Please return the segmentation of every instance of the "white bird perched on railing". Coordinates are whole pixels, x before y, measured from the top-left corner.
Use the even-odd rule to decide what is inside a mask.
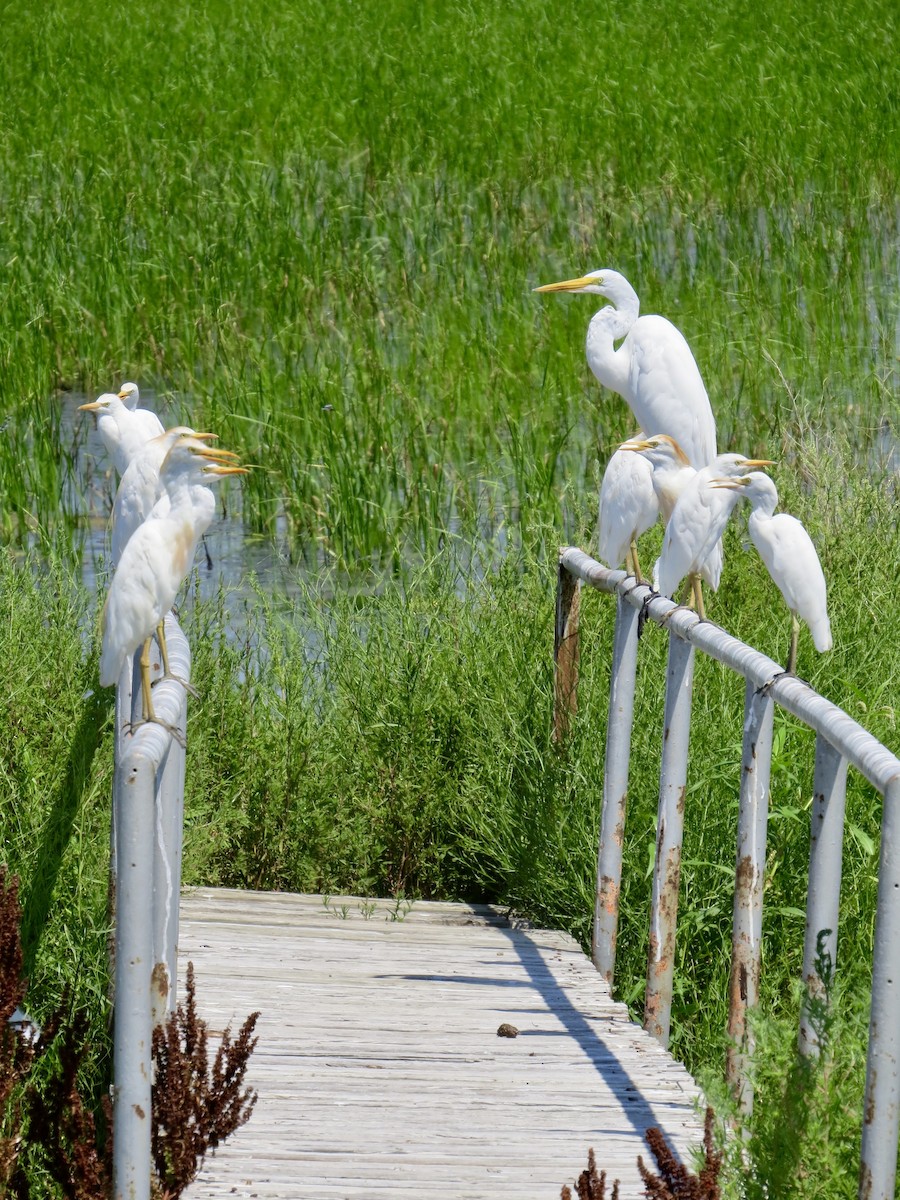
[[[712,486],[748,500],[752,506],[748,527],[751,538],[771,577],[779,589],[792,615],[791,638],[786,673],[793,674],[796,668],[799,634],[799,619],[803,619],[809,626],[815,648],[820,652],[831,650],[833,643],[827,608],[827,586],[819,558],[814,545],[802,523],[790,514],[774,512],[778,501],[777,489],[769,477],[759,471],[736,478],[716,479]]]
[[[604,473],[600,489],[598,519],[598,558],[613,568],[625,563],[627,569],[638,581],[642,582],[636,544],[637,539],[656,522],[659,514],[659,505],[653,483],[653,470],[651,464],[639,454],[627,453],[625,447],[619,447],[611,457]]]
[[[181,438],[188,436],[198,441],[213,439],[218,435],[206,432],[197,432],[188,427],[179,426],[171,429],[145,443],[132,458],[121,478],[114,501],[111,520],[111,555],[113,566],[117,566],[131,537],[148,517],[156,504],[162,499],[164,504],[168,504],[168,496],[160,477],[162,466],[170,450]],[[170,677],[168,654],[163,618],[158,624],[156,635],[162,659],[164,676]],[[225,449],[212,452],[216,459],[236,461],[237,456]]]
[[[156,415],[145,409],[130,409],[116,393],[105,393],[92,402],[81,405],[78,411],[96,412],[98,431],[119,475],[123,475],[130,461],[148,440],[164,433],[163,426]]]
[[[622,444],[619,449],[624,452],[631,452],[647,461],[651,468],[651,478],[663,523],[667,524],[678,498],[689,481],[696,473],[677,441],[668,435],[663,434],[648,437],[637,435]]]
[[[685,485],[673,509],[667,525],[658,566],[657,588],[662,595],[673,597],[684,578],[689,577],[695,606],[700,616],[705,617],[702,593],[701,579],[705,580],[714,591],[718,589],[723,563],[721,536],[734,503],[725,492],[711,486],[714,480],[736,478],[760,467],[771,465],[771,460],[748,459],[741,455],[730,453],[717,456],[711,464],[699,470]]]
[[[639,298],[630,283],[616,271],[602,268],[578,278],[545,285],[533,290],[540,292],[566,292],[599,294],[612,302],[595,313],[588,327],[586,354],[590,368],[600,383],[623,397],[646,435],[668,434],[676,440],[695,469],[706,465],[716,456],[716,426],[706,389],[689,345],[679,330],[665,318],[657,315],[639,316]],[[614,342],[624,339],[617,350]]]
[[[164,491],[160,478],[160,472],[166,456],[179,439],[187,435],[201,441],[217,438],[217,434],[195,431],[187,426],[177,426],[147,441],[133,456],[122,476],[114,500],[111,519],[111,555],[113,566],[118,564],[125,546],[134,532],[146,519]],[[217,458],[236,460],[237,456],[228,451],[215,451]]]
[[[159,472],[165,493],[124,547],[103,609],[100,686],[115,686],[127,658],[143,645],[141,658],[142,712],[144,721],[158,722],[152,705],[149,656],[151,637],[174,603],[179,587],[189,572],[200,536],[210,523],[215,512],[215,499],[209,485],[223,475],[247,474],[246,469],[223,461],[226,452],[211,449],[202,441],[184,435],[171,448]]]

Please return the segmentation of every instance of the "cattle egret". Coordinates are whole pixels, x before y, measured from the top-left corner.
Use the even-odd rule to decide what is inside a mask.
[[[161,467],[160,477],[165,493],[124,547],[111,584],[104,609],[100,673],[100,686],[116,685],[127,658],[143,645],[140,661],[143,721],[158,722],[152,705],[150,671],[150,638],[175,601],[178,590],[190,570],[198,541],[214,516],[215,500],[209,485],[224,475],[247,474],[247,469],[222,461],[224,452],[211,449],[202,441],[183,434],[171,448]]]
[[[598,557],[613,568],[625,562],[626,568],[638,581],[642,582],[637,552],[637,538],[655,523],[659,514],[659,505],[653,483],[651,464],[639,454],[626,453],[625,448],[619,448],[611,457],[604,474],[600,489],[598,523]]]
[[[759,467],[771,465],[770,460],[753,460],[737,454],[723,454],[717,456],[710,465],[699,470],[686,484],[673,509],[667,525],[658,567],[658,590],[664,595],[673,597],[685,575],[689,577],[695,606],[700,616],[705,617],[701,583],[703,578],[714,591],[718,589],[723,563],[721,535],[733,505],[724,492],[711,486],[713,480],[736,478]]]
[[[130,461],[151,438],[161,435],[164,431],[161,423],[154,413],[144,409],[130,410],[116,393],[105,393],[92,402],[79,406],[79,411],[96,412],[98,431],[119,475],[123,475]]]
[[[125,546],[133,533],[146,519],[164,491],[160,478],[161,467],[170,450],[181,437],[190,436],[198,440],[216,439],[216,434],[196,431],[179,425],[146,442],[132,458],[121,478],[114,501],[112,512],[111,554],[113,566],[117,565]],[[224,459],[237,459],[230,451],[215,451],[215,456]]]
[[[692,352],[681,332],[667,319],[657,315],[639,316],[639,298],[627,280],[616,271],[605,269],[592,271],[581,277],[537,287],[535,292],[566,292],[599,294],[611,302],[595,314],[588,327],[586,350],[589,366],[600,383],[623,397],[646,435],[666,434],[676,439],[690,462],[697,469],[710,463],[716,454],[716,427],[708,396]],[[616,350],[615,342],[624,339]]]
[[[798,652],[799,622],[802,618],[809,626],[815,648],[820,652],[831,650],[833,643],[827,608],[827,587],[821,564],[814,545],[802,523],[790,514],[775,512],[778,496],[775,485],[769,477],[758,471],[735,479],[717,479],[713,486],[734,493],[751,503],[752,509],[748,524],[751,539],[792,615],[790,648],[786,670],[788,674],[795,674]]]

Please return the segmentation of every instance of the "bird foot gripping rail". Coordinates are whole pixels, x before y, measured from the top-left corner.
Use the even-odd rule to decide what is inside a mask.
[[[162,678],[154,688],[155,722],[141,722],[140,652],[125,664],[116,694],[116,721],[111,860],[115,916],[114,971],[115,998],[113,1103],[114,1107],[113,1186],[115,1200],[149,1200],[151,1171],[151,1057],[153,1028],[163,1023],[175,1004],[185,765],[186,687],[179,681]],[[182,681],[190,678],[190,650],[186,639],[171,612],[165,619],[165,632],[171,669]]]
[[[593,933],[593,962],[611,985],[614,973],[631,735],[635,693],[638,635],[644,619],[666,628],[669,636],[656,850],[653,880],[644,1027],[664,1045],[668,1043],[695,649],[699,649],[746,679],[746,693],[734,895],[727,1076],[742,1109],[750,1112],[753,1097],[747,1071],[753,1048],[747,1013],[757,1002],[760,976],[763,884],[775,703],[791,713],[816,732],[812,828],[803,972],[808,997],[823,996],[828,981],[819,976],[824,964],[835,964],[847,769],[851,764],[880,792],[884,799],[859,1188],[859,1200],[889,1200],[893,1197],[900,1118],[900,760],[848,715],[774,661],[619,570],[609,570],[575,547],[560,550],[556,616],[554,735],[563,739],[577,704],[580,583],[617,596]],[[802,1052],[814,1056],[819,1048],[808,1007],[801,1012],[799,1040]]]

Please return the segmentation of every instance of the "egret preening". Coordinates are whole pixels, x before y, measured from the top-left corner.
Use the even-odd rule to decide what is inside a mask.
[[[214,515],[215,499],[209,485],[224,475],[247,474],[247,469],[222,461],[226,452],[210,449],[203,441],[184,435],[171,447],[161,467],[160,477],[165,493],[125,545],[111,583],[103,613],[100,686],[116,685],[126,660],[141,645],[142,716],[145,721],[157,721],[152,705],[150,671],[150,638],[173,604],[181,584],[190,570],[198,541]]]
[[[97,412],[97,429],[119,475],[123,475],[130,461],[151,438],[161,435],[164,431],[160,420],[149,410],[128,408],[121,398],[116,393],[105,393],[92,402],[79,406],[79,411]]]
[[[677,440],[692,466],[699,469],[716,456],[716,427],[708,396],[695,360],[683,335],[669,320],[657,315],[639,316],[639,298],[627,280],[616,271],[605,269],[590,272],[584,276],[538,287],[534,291],[590,293],[600,295],[612,302],[598,311],[589,324],[586,347],[588,364],[599,382],[624,398],[646,436],[666,434]],[[615,342],[624,339],[616,350]]]
[[[706,580],[714,591],[718,589],[723,563],[721,536],[733,505],[724,492],[711,486],[714,481],[739,477],[759,467],[771,465],[770,460],[753,460],[737,454],[717,455],[711,464],[697,471],[687,483],[677,501],[667,524],[658,566],[658,590],[664,595],[673,597],[685,575],[689,577],[696,609],[701,617],[705,616],[702,594],[701,579]]]
[[[801,522],[790,514],[775,512],[778,496],[774,482],[764,474],[756,472],[734,479],[715,480],[714,487],[733,492],[752,503],[752,510],[748,523],[750,536],[771,577],[779,589],[792,617],[790,648],[786,672],[792,675],[796,669],[800,618],[809,626],[815,648],[821,653],[830,650],[833,644],[827,608],[827,587],[821,564],[813,543]]]
[[[620,447],[612,456],[605,470],[600,490],[598,522],[598,557],[612,567],[617,567],[624,562],[628,571],[640,582],[642,581],[636,546],[637,538],[655,523],[659,514],[659,505],[653,483],[651,464],[639,454],[628,453]]]

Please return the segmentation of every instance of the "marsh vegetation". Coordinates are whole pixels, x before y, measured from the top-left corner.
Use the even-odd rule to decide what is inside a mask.
[[[66,981],[95,1018],[94,1092],[102,1090],[111,698],[96,689],[95,592],[82,571],[90,490],[109,493],[102,463],[87,459],[66,398],[137,378],[169,423],[213,429],[255,469],[223,502],[245,537],[278,553],[293,584],[288,597],[248,579],[189,590],[182,607],[203,700],[190,706],[186,865],[188,882],[496,900],[587,939],[593,891],[610,623],[602,598],[586,602],[582,706],[565,756],[549,743],[555,547],[590,543],[604,459],[633,426],[623,402],[597,388],[583,359],[590,299],[533,297],[532,286],[608,264],[630,277],[646,311],[668,315],[688,337],[715,407],[721,448],[772,458],[782,504],[811,530],[829,581],[835,651],[821,660],[802,642],[802,673],[889,745],[896,746],[900,645],[896,636],[898,300],[897,12],[880,0],[853,7],[787,3],[610,7],[407,3],[170,3],[96,7],[65,1],[7,13],[0,55],[0,400],[4,424],[0,447],[0,616],[9,653],[0,710],[0,807],[5,859],[21,875],[28,996],[52,1010]],[[812,761],[805,731],[779,716],[773,767],[755,1183],[791,1197],[853,1195],[879,828],[878,797],[851,774],[840,946],[840,1018],[834,1062],[807,1087],[808,1104],[786,1103],[801,957]],[[672,1047],[714,1092],[722,1060],[743,689],[712,663],[698,663]],[[641,1003],[665,647],[648,636],[642,654],[618,980],[622,1000]],[[724,579],[709,615],[742,639],[783,658],[788,619],[738,520],[729,528]],[[787,1150],[775,1126],[786,1111],[795,1121]]]

